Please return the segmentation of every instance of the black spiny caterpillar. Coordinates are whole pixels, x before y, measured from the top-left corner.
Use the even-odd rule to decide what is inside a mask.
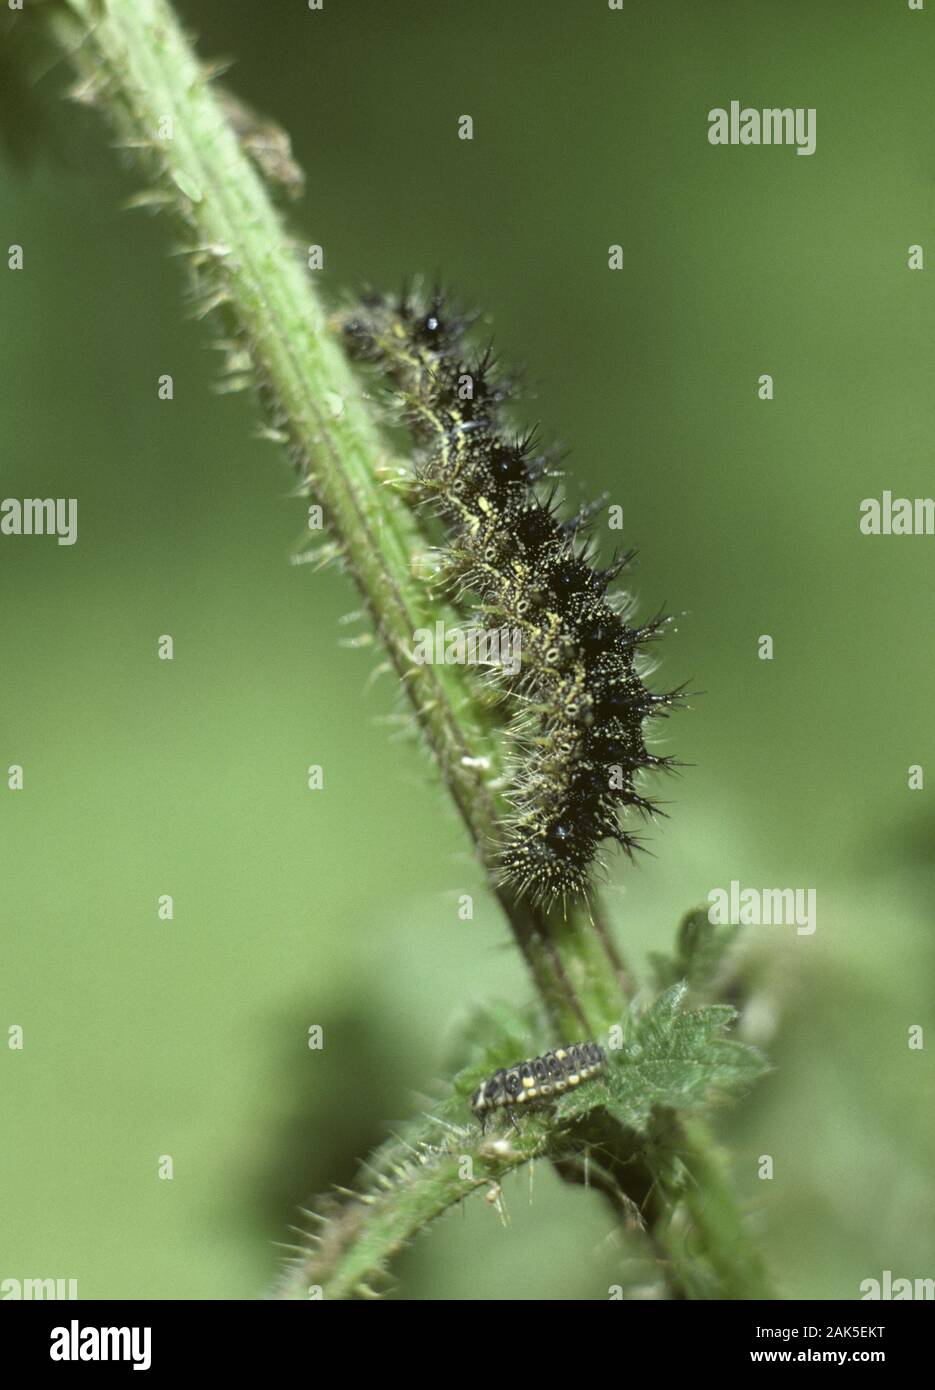
[[[560,519],[555,489],[542,496],[536,486],[551,474],[549,456],[536,448],[534,431],[517,435],[501,422],[501,409],[513,394],[510,383],[495,368],[490,349],[472,356],[464,343],[469,321],[436,295],[426,299],[407,293],[394,303],[376,294],[338,319],[352,357],[378,365],[392,385],[400,414],[416,440],[415,471],[422,497],[434,507],[447,529],[446,571],[454,589],[478,596],[478,620],[486,629],[509,628],[521,635],[521,668],[508,687],[516,703],[513,731],[519,744],[508,795],[512,811],[499,854],[504,882],[544,903],[586,894],[599,843],[614,838],[631,854],[639,841],[619,824],[620,813],[631,808],[645,815],[657,809],[635,787],[642,769],[671,767],[674,760],[649,753],[644,742],[643,723],[649,715],[665,713],[679,693],[653,694],[644,685],[636,663],[640,646],[657,634],[665,620],[660,616],[637,628],[625,621],[626,597],[610,587],[630,556],[599,570],[585,536],[596,507],[584,507],[568,520]]]
[[[512,1107],[551,1100],[569,1089],[589,1080],[603,1069],[605,1062],[604,1050],[596,1042],[583,1042],[557,1048],[537,1057],[518,1062],[507,1068],[501,1068],[479,1086],[470,1099],[471,1107],[485,1125],[487,1112],[496,1108],[506,1108],[512,1114]]]

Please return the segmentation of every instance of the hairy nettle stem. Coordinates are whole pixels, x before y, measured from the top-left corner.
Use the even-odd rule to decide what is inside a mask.
[[[288,439],[294,463],[321,503],[337,555],[357,585],[392,661],[558,1032],[592,1031],[620,1011],[625,978],[602,921],[595,928],[585,904],[541,911],[495,883],[493,856],[503,810],[494,787],[502,773],[500,748],[465,667],[416,664],[411,658],[413,634],[449,612],[413,573],[413,556],[424,550],[425,540],[403,498],[383,482],[393,461],[344,354],[328,327],[327,314],[264,186],[232,130],[210,82],[163,0],[101,6],[92,0],[70,0],[50,20],[81,78],[76,96],[103,109],[125,147],[133,149],[154,187],[135,202],[162,205],[182,228],[195,274],[201,312],[218,312],[249,358],[275,428]]]

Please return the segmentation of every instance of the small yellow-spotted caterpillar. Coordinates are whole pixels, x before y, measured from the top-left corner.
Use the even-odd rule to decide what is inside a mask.
[[[521,669],[506,681],[513,706],[514,753],[508,797],[511,810],[499,855],[502,879],[517,891],[545,904],[586,894],[600,842],[613,838],[631,854],[639,839],[619,824],[621,811],[651,814],[657,809],[635,785],[642,770],[672,767],[674,760],[648,752],[642,731],[645,718],[666,713],[680,693],[652,694],[642,681],[637,653],[666,622],[661,616],[635,628],[626,622],[627,599],[611,587],[630,555],[601,570],[585,537],[597,507],[585,507],[563,521],[554,489],[542,492],[553,472],[549,454],[537,448],[534,432],[515,434],[500,421],[503,408],[515,390],[496,367],[490,350],[473,355],[464,344],[470,320],[437,294],[427,297],[409,293],[394,301],[375,294],[337,318],[352,358],[377,365],[389,382],[398,412],[416,440],[415,473],[422,499],[434,507],[448,534],[442,554],[454,593],[476,595],[478,622],[487,629],[509,629],[521,635]]]
[[[561,1046],[541,1055],[498,1070],[475,1090],[470,1099],[471,1108],[485,1127],[488,1111],[505,1107],[512,1121],[514,1107],[551,1101],[567,1090],[591,1079],[605,1067],[604,1050],[594,1041]]]

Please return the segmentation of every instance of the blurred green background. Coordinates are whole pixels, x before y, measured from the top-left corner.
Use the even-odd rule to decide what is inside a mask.
[[[666,5],[477,0],[469,5],[328,0],[324,9],[215,0],[179,6],[205,57],[233,56],[229,87],[289,130],[310,189],[289,215],[302,237],[324,245],[328,291],[435,271],[492,316],[503,355],[528,369],[528,417],[569,445],[572,496],[606,490],[624,509],[640,609],[684,613],[659,651],[662,685],[686,681],[705,694],[666,727],[665,747],[694,766],[662,790],[672,812],[637,869],[616,862],[608,898],[630,957],[667,947],[681,912],[728,882],[818,889],[818,932],[751,928],[785,984],[775,1002],[774,1074],[719,1124],[783,1297],[855,1298],[865,1277],[935,1275],[933,1208],[933,537],[866,538],[857,529],[862,497],[933,493],[935,267],[911,274],[906,248],[933,242],[935,14],[901,4],[670,0]],[[340,617],[358,605],[347,579],[288,565],[305,519],[283,456],[255,439],[251,399],[212,395],[218,363],[204,326],[184,319],[167,225],[120,205],[137,188],[96,116],[58,101],[68,73],[58,64],[41,84],[49,125],[26,169],[7,163],[0,195],[1,245],[23,244],[25,270],[1,273],[3,496],[77,496],[80,540],[2,539],[0,767],[25,766],[25,790],[2,790],[0,1029],[25,1028],[23,1052],[0,1047],[0,1277],[77,1277],[81,1297],[253,1297],[270,1289],[295,1204],[353,1167],[443,1069],[459,1022],[477,1001],[529,994],[523,970],[424,753],[384,720],[400,707],[390,680],[368,685],[374,653],[341,648]],[[399,1262],[401,1298],[601,1298],[627,1268],[600,1197],[564,1187],[540,1167],[531,1204],[525,1175],[506,1186],[509,1228],[481,1201],[437,1226]],[[706,112],[731,101],[817,108],[817,152],[710,147]],[[475,921],[458,921],[459,893],[475,893]],[[305,789],[308,764],[324,765],[324,791]],[[174,662],[155,659],[159,634],[175,637]],[[906,1046],[912,1024],[928,1027],[926,1051]],[[757,400],[760,373],[774,374],[775,400]],[[157,400],[157,376],[173,374],[174,401]],[[460,114],[474,116],[473,143],[455,137]],[[157,897],[174,896],[174,921],[157,920]],[[607,270],[607,246],[621,243],[625,269]],[[761,633],[774,636],[775,660],[756,658]],[[776,1177],[758,1181],[757,1157],[772,1154]],[[925,767],[926,788],[908,790],[909,765]],[[173,1155],[174,1181],[157,1180],[161,1154]],[[324,1051],[305,1045],[314,1023],[325,1027]]]

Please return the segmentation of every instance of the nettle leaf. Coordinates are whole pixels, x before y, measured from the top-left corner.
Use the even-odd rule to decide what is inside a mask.
[[[502,1003],[493,1003],[476,1010],[470,1017],[455,1043],[453,1060],[461,1065],[453,1080],[453,1096],[462,1107],[467,1098],[485,1078],[501,1067],[508,1067],[525,1058],[534,1055],[538,1049],[536,1040],[542,1036],[546,1024],[538,1006],[528,1006],[521,1009]]]
[[[681,1008],[689,986],[683,981],[669,988],[641,1013],[631,1009],[617,1030],[611,1030],[606,1072],[599,1082],[592,1082],[563,1096],[555,1108],[559,1119],[581,1118],[598,1104],[623,1126],[638,1131],[647,1131],[654,1109],[687,1110],[749,1087],[769,1066],[760,1051],[724,1034],[737,1015],[730,1006],[712,1005],[688,1010]]]
[[[711,985],[724,959],[737,936],[739,929],[735,924],[712,925],[704,908],[689,911],[683,918],[678,931],[674,957],[652,952],[651,961],[659,988],[665,989],[683,980],[693,989],[702,990]]]
[[[547,1021],[540,1006],[535,1003],[516,1005],[502,1001],[482,1002],[464,1011],[453,1027],[446,1053],[447,1071],[487,1064],[491,1060],[509,1054],[511,1060],[528,1055],[528,1050],[547,1030]]]

